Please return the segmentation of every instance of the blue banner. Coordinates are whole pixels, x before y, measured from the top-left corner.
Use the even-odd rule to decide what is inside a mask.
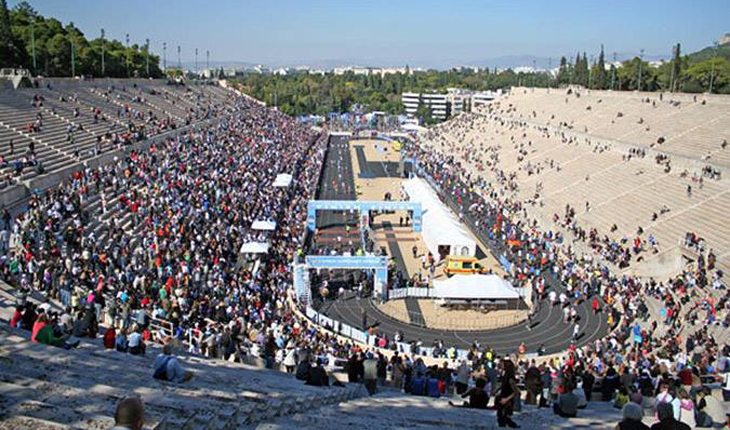
[[[387,268],[387,257],[383,256],[306,256],[305,260],[309,268],[316,269],[328,268],[337,269],[382,269]]]

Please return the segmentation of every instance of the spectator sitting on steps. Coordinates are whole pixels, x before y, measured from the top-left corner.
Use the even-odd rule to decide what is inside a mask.
[[[615,430],[649,430],[648,426],[642,423],[643,413],[641,406],[633,402],[629,402],[623,406],[622,413],[624,419],[616,425]]]
[[[155,360],[153,366],[154,372],[153,377],[156,379],[165,380],[178,383],[184,382],[190,380],[193,376],[192,372],[184,370],[177,359],[172,353],[172,344],[167,344],[163,348],[163,352]]]
[[[686,424],[675,419],[673,406],[667,402],[662,402],[657,405],[657,416],[660,421],[651,426],[651,430],[689,430],[692,428]]]
[[[559,396],[557,402],[553,406],[554,413],[562,417],[569,418],[577,417],[577,407],[579,402],[579,398],[573,391],[573,386],[570,384],[566,384],[565,393]]]
[[[473,387],[460,396],[463,398],[469,398],[469,401],[464,401],[462,407],[478,409],[486,409],[489,401],[489,395],[486,388],[487,382],[484,378],[477,378],[475,382],[475,387]],[[450,406],[457,406],[453,402],[449,401]]]

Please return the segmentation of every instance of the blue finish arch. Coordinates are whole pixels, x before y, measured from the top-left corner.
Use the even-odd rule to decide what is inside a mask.
[[[325,210],[343,211],[358,210],[361,214],[370,211],[385,211],[406,210],[412,212],[412,223],[413,231],[418,232],[422,232],[422,209],[421,204],[417,202],[401,201],[364,201],[342,200],[309,200],[307,207],[307,227],[311,233],[316,227],[316,211]]]
[[[388,263],[388,258],[384,256],[338,256],[305,256],[305,263],[307,268],[316,269],[349,269],[374,270],[374,292],[382,299],[387,299]]]

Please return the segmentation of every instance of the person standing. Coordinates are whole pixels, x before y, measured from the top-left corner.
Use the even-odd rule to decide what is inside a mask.
[[[519,428],[519,426],[513,421],[511,417],[514,411],[514,407],[515,397],[521,395],[516,383],[515,366],[513,362],[505,359],[502,363],[502,378],[498,396],[495,402],[497,412],[498,426],[501,427]]]
[[[469,378],[471,372],[468,365],[467,366],[466,360],[462,359],[456,373],[457,374],[455,384],[457,394],[460,395],[464,394],[467,391]]]
[[[377,389],[378,366],[378,362],[373,356],[372,352],[367,352],[366,358],[363,362],[363,377],[364,385],[368,392],[371,396],[376,393]]]
[[[595,377],[591,368],[589,366],[582,375],[584,392],[585,392],[587,402],[591,402],[591,396],[592,392],[595,382]]]

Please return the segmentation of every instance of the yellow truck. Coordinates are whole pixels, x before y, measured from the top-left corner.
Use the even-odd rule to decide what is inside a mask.
[[[477,258],[464,256],[447,256],[444,271],[448,278],[456,274],[476,274],[474,273],[482,274],[487,272],[487,269],[480,264]]]

